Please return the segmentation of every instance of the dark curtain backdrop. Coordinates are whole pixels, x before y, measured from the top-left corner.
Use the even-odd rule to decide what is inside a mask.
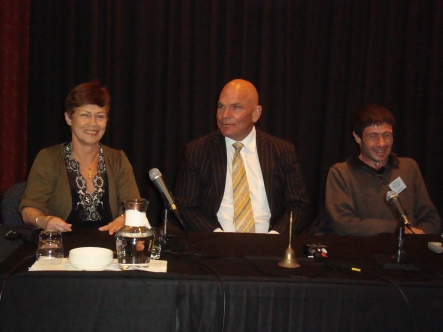
[[[71,88],[82,82],[97,79],[109,88],[112,97],[111,118],[103,143],[126,152],[132,164],[142,195],[151,201],[148,216],[153,224],[161,221],[161,199],[147,174],[154,166],[161,171],[167,185],[172,189],[184,144],[215,129],[215,111],[219,92],[227,81],[240,77],[252,81],[259,91],[263,114],[258,124],[259,128],[291,142],[296,146],[301,162],[306,185],[312,200],[312,220],[323,201],[325,181],[329,167],[344,160],[358,149],[351,135],[351,114],[367,103],[377,102],[392,110],[398,121],[394,150],[402,156],[413,157],[419,164],[432,199],[442,215],[443,163],[442,141],[443,3],[436,0],[419,1],[353,0],[321,1],[257,0],[155,1],[105,0],[85,1],[31,0],[29,76],[28,167],[41,148],[69,140],[69,133],[63,119],[63,100]]]
[[[28,57],[30,0],[13,1],[7,0],[0,0],[0,120],[0,197],[10,185],[26,180],[27,174],[27,135],[26,128],[27,115]]]

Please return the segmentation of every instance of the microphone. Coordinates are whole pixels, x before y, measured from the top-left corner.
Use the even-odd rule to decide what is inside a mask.
[[[174,200],[172,196],[168,190],[163,180],[162,175],[158,169],[154,168],[149,171],[149,175],[151,180],[156,186],[167,202],[168,206],[171,210],[175,212],[177,209]]]
[[[172,196],[168,190],[163,180],[162,175],[158,169],[154,168],[149,171],[149,175],[151,180],[156,186],[162,195],[168,208],[172,210],[179,221],[183,229],[186,231],[186,229],[180,216],[179,212]]]
[[[386,195],[386,199],[392,206],[396,210],[397,210],[404,222],[405,226],[411,229],[411,226],[404,211],[400,202],[398,198],[398,195],[393,191],[388,191]]]

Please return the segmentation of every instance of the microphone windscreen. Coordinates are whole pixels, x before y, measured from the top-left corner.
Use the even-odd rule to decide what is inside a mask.
[[[153,168],[149,171],[149,175],[151,180],[152,181],[162,175],[158,169],[157,168]]]
[[[386,195],[386,200],[389,201],[392,199],[394,199],[398,197],[398,195],[393,191],[388,191]]]

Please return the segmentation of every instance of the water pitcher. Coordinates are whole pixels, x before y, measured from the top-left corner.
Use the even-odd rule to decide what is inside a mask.
[[[150,226],[146,214],[147,209],[149,202],[144,199],[132,199],[124,202],[125,210],[125,226],[116,233],[116,247],[119,267],[124,270],[131,268],[148,268],[149,266],[152,247],[154,235],[150,230]]]

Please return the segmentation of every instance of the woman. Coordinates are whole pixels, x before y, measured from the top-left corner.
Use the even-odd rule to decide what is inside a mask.
[[[35,159],[28,178],[26,188],[19,207],[23,219],[26,224],[47,230],[71,231],[73,226],[78,227],[96,228],[113,234],[124,225],[124,215],[120,215],[123,201],[140,197],[131,165],[124,152],[112,149],[99,143],[106,129],[110,104],[110,98],[106,89],[96,82],[90,82],[78,85],[68,95],[65,102],[65,120],[71,128],[72,138],[71,142],[57,145],[41,150]]]

